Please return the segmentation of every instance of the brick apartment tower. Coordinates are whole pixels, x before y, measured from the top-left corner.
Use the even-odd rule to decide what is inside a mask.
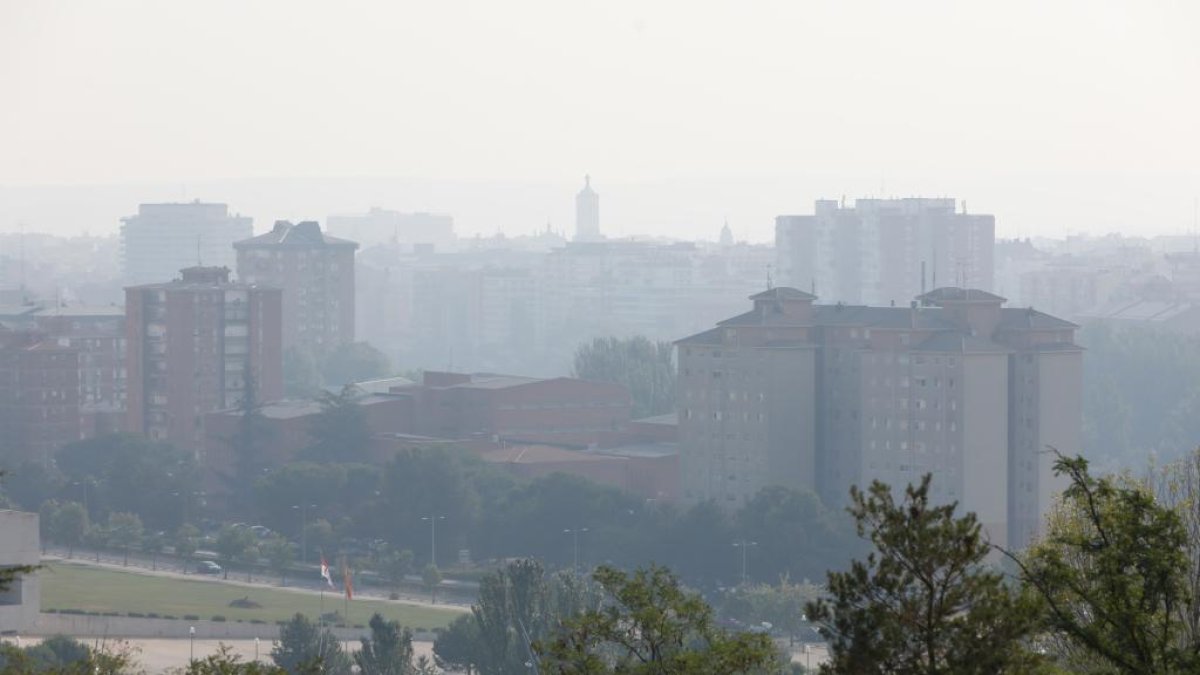
[[[81,428],[79,351],[62,345],[38,331],[4,330],[0,332],[0,450],[6,462],[17,463],[27,459],[47,466],[52,462],[54,452],[64,445],[82,439]]]
[[[851,485],[867,486],[875,478],[899,488],[932,472],[934,498],[944,502],[959,500],[963,509],[976,512],[995,543],[1021,546],[1034,535],[1059,486],[1052,476],[1049,445],[1070,456],[1081,450],[1082,350],[1074,342],[1076,325],[1031,309],[1003,308],[1004,298],[982,291],[947,287],[931,291],[903,308],[814,304],[814,295],[792,288],[774,288],[752,297],[753,310],[718,323],[717,327],[678,341],[678,402],[682,481],[685,502],[711,499],[736,508],[768,484],[816,490],[829,505],[843,504]]]
[[[284,348],[296,347],[317,354],[355,339],[355,253],[358,243],[325,235],[317,222],[305,221],[294,225],[286,221],[277,221],[271,232],[236,243],[238,280],[243,283],[273,286],[283,290]]]
[[[128,429],[157,440],[166,440],[199,453],[204,443],[203,414],[236,406],[243,397],[248,375],[252,375],[261,401],[282,397],[282,292],[278,289],[229,282],[229,268],[193,267],[182,270],[180,280],[126,288]]]

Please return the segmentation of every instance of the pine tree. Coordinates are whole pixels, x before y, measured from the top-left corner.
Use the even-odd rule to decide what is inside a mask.
[[[876,480],[866,494],[853,487],[851,511],[860,534],[876,547],[864,560],[853,560],[849,571],[828,573],[828,598],[808,604],[808,618],[818,623],[829,644],[831,659],[821,672],[838,674],[881,673],[907,675],[1027,673],[1034,669],[1037,659],[1023,647],[1035,627],[1032,608],[1005,585],[1002,574],[987,567],[985,561],[991,550],[973,513],[955,517],[956,504],[932,505],[929,498],[930,476],[926,475],[918,486],[908,486],[900,503],[896,503],[890,487]]]

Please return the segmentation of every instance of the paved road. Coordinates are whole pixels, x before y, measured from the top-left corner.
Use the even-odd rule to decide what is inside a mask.
[[[85,557],[76,556],[68,562],[133,573],[172,578],[186,578],[190,580],[202,580],[236,586],[251,588],[262,588],[314,595],[319,595],[322,591],[321,583],[298,583],[289,578],[287,586],[281,586],[275,583],[275,578],[253,577],[249,582],[242,573],[233,574],[227,579],[212,576],[182,573],[177,564],[169,567],[152,565],[149,559],[135,561],[131,556],[128,566],[123,565],[123,556],[100,554],[100,562],[96,562],[95,554],[91,553]],[[426,598],[413,595],[403,595],[395,602],[411,605],[442,608],[459,611],[467,611],[470,603],[446,601],[433,604]],[[374,589],[361,589],[355,588],[355,597],[368,598],[383,601],[391,601],[386,594]],[[47,562],[67,559],[63,550],[63,555],[54,555],[59,551],[48,548],[42,559]]]

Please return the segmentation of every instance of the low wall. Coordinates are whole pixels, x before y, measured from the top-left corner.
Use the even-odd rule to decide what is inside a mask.
[[[78,637],[141,638],[190,639],[189,628],[195,626],[195,639],[219,640],[224,639],[259,639],[270,642],[279,636],[279,626],[273,623],[255,624],[246,622],[199,620],[194,621],[113,616],[102,616],[41,613],[32,627],[26,629],[25,634],[47,636],[59,634]],[[354,640],[370,634],[368,628],[345,628],[329,627],[339,640]],[[414,633],[414,640],[431,641],[436,637],[432,632]]]

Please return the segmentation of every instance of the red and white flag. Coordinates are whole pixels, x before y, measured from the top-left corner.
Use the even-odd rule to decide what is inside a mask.
[[[352,575],[350,569],[346,563],[345,559],[343,559],[342,566],[344,589],[345,594],[347,599],[353,599],[353,590]]]
[[[332,581],[329,567],[322,553],[320,564],[320,573],[322,578],[326,581],[330,588],[334,588],[334,585]]]

